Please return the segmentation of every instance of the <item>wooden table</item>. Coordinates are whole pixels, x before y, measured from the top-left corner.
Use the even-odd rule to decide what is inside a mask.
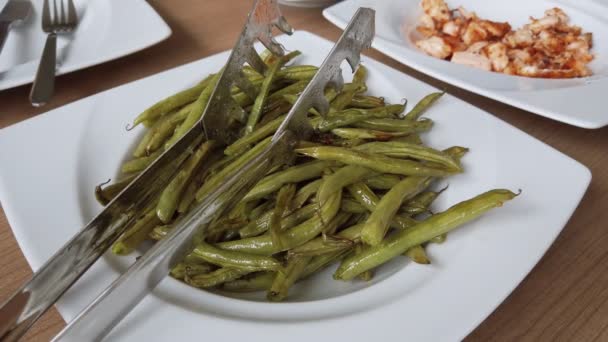
[[[367,53],[378,60],[437,87],[444,88],[450,93],[487,111],[534,136],[588,166],[593,174],[593,180],[579,207],[559,237],[541,261],[520,285],[466,340],[472,341],[504,340],[519,341],[558,340],[608,341],[608,170],[608,127],[597,130],[586,130],[559,123],[482,97],[448,85],[417,72],[396,62],[376,51]],[[32,108],[28,102],[29,85],[0,92],[0,129],[46,111],[99,92],[231,48],[241,28],[252,1],[234,0],[212,1],[186,0],[150,0],[152,4],[172,28],[174,34],[167,40],[146,50],[118,60],[59,77],[53,102],[41,109]],[[0,302],[31,276],[31,272],[13,236],[5,216],[0,208]],[[339,36],[341,31],[325,20],[318,9],[283,8],[284,14],[295,28],[309,31],[335,41]],[[26,337],[26,341],[47,341],[63,327],[65,323],[54,309],[43,317]]]

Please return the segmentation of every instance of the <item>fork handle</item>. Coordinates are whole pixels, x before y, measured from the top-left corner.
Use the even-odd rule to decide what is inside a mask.
[[[41,59],[37,71],[35,79],[30,92],[30,101],[33,106],[38,107],[45,105],[51,98],[54,92],[55,75],[56,65],[56,33],[48,33]]]

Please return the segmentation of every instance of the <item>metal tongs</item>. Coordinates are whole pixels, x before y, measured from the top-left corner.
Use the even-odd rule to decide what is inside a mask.
[[[273,40],[271,33],[273,25],[289,35],[291,28],[281,15],[276,0],[256,0],[254,7],[231,55],[219,78],[208,104],[198,124],[166,151],[126,188],[96,217],[33,275],[31,279],[0,307],[0,341],[11,341],[19,339],[43,313],[60,298],[112,244],[136,217],[136,213],[150,204],[177,171],[195,146],[202,136],[227,144],[237,137],[229,127],[231,117],[242,117],[242,110],[230,95],[231,86],[235,85],[251,96],[255,96],[255,89],[241,72],[244,62],[262,73],[266,67],[252,45],[259,39],[274,55],[284,55],[283,47]],[[141,257],[122,275],[109,286],[70,323],[54,340],[69,341],[100,340],[112,330],[144,296],[148,294],[192,248],[191,238],[209,225],[213,220],[239,202],[242,198],[270,169],[293,159],[293,149],[298,141],[307,139],[314,132],[307,118],[308,109],[313,108],[325,116],[330,106],[324,96],[325,87],[330,86],[340,90],[343,84],[340,65],[345,58],[354,72],[363,49],[370,47],[374,32],[374,10],[361,8],[356,13],[342,35],[309,84],[298,99],[273,137],[268,147],[253,157],[240,169],[233,172],[200,203],[183,218],[165,238],[157,243]]]

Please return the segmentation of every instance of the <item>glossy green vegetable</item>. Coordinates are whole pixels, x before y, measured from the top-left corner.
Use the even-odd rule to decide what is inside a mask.
[[[296,257],[289,259],[286,268],[284,272],[276,272],[275,278],[267,294],[267,299],[271,301],[282,301],[287,297],[289,288],[294,284],[297,279],[301,277],[307,265],[310,261],[311,257],[301,256],[303,257]]]
[[[277,271],[282,268],[281,263],[271,257],[249,254],[240,252],[221,249],[204,242],[200,242],[195,248],[192,253],[201,258],[209,263],[222,267],[242,270],[246,270],[251,272],[258,271]]]
[[[410,121],[414,121],[418,120],[421,115],[435,102],[446,92],[436,92],[428,95],[418,102],[412,110],[405,115],[404,119]]]
[[[349,280],[361,273],[382,264],[412,247],[428,241],[480,216],[491,209],[502,206],[504,202],[512,199],[517,195],[509,190],[495,189],[453,206],[441,213],[436,214],[418,224],[410,229],[401,231],[389,237],[375,246],[365,249],[362,253],[346,258],[333,276],[337,279]]]

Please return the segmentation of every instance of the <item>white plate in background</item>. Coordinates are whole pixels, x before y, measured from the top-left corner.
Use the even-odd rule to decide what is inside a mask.
[[[401,257],[377,269],[374,279],[369,282],[343,282],[332,280],[331,269],[294,286],[286,303],[267,303],[262,294],[238,298],[194,289],[171,278],[166,279],[130,313],[111,335],[112,341],[190,341],[202,339],[213,341],[235,340],[272,342],[277,341],[402,341],[453,341],[462,339],[492,312],[520,282],[539,260],[566,224],[587,188],[591,175],[583,165],[489,114],[450,95],[445,95],[425,114],[436,122],[432,131],[422,138],[437,149],[459,144],[471,148],[462,162],[466,173],[449,178],[449,189],[438,198],[434,210],[440,210],[492,188],[522,189],[522,194],[502,207],[450,234],[445,244],[429,246],[428,251],[434,264],[426,266],[409,263]],[[136,114],[163,97],[195,84],[206,74],[220,69],[230,52],[223,52],[92,96],[0,130],[0,200],[20,247],[34,271],[101,209],[93,197],[93,186],[116,174],[127,153],[142,133],[140,126],[129,133],[123,128]],[[62,316],[69,321],[134,260],[134,256],[116,257],[108,253],[91,268],[57,305]],[[406,97],[413,103],[436,89],[364,56],[361,60],[369,70],[368,85],[370,92],[395,103]],[[299,49],[303,52],[298,63],[319,65],[334,44],[310,33],[297,32],[291,37],[281,36],[278,40],[290,50]]]
[[[344,29],[352,16],[359,7],[369,7],[376,10],[376,34],[373,44],[374,48],[402,63],[440,80],[507,104],[515,106],[552,119],[583,128],[599,128],[608,124],[608,112],[605,108],[605,100],[608,90],[608,5],[593,0],[583,1],[549,0],[532,1],[526,0],[496,1],[462,0],[446,0],[451,9],[462,5],[468,10],[476,12],[480,17],[502,22],[507,21],[516,29],[529,21],[529,16],[542,17],[545,10],[555,7],[561,7],[570,17],[571,23],[581,26],[585,32],[593,32],[593,52],[596,58],[590,65],[594,75],[590,77],[573,79],[542,79],[508,75],[480,70],[472,67],[456,64],[429,56],[417,49],[409,35],[415,28],[421,12],[420,0],[346,0],[324,10],[323,15],[331,22]],[[407,39],[401,32],[406,31]]]
[[[115,59],[133,53],[160,42],[170,36],[172,30],[145,0],[74,0],[78,15],[79,23],[73,34],[58,36],[57,62],[59,75]],[[32,0],[33,10],[28,19],[20,25],[16,25],[10,30],[3,50],[0,54],[0,90],[6,89],[33,82],[47,35],[41,30],[42,5],[44,0]],[[0,0],[1,9],[9,0]]]

